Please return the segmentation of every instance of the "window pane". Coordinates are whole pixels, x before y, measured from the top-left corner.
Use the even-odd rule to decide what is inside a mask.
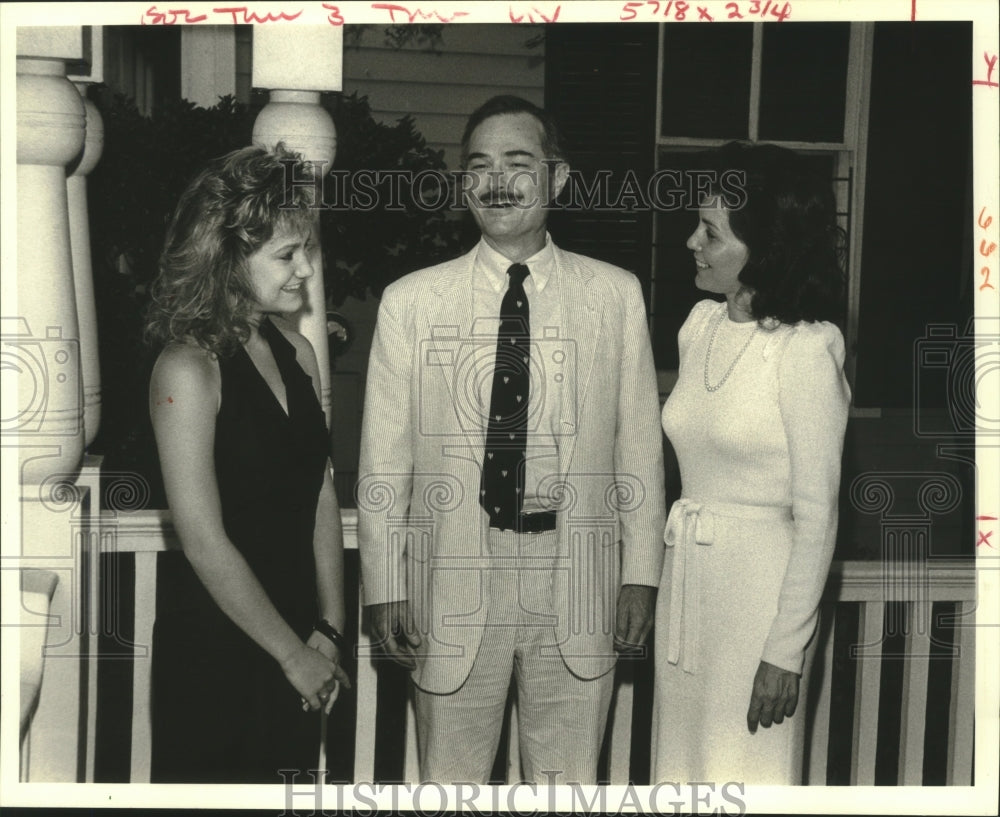
[[[765,140],[829,141],[840,143],[843,139],[850,23],[789,24],[765,25],[763,31],[763,44],[759,138]]]
[[[664,52],[661,135],[700,138],[746,138],[748,134],[748,121],[753,31],[750,24],[713,25],[692,23],[678,26],[666,25],[664,35]]]

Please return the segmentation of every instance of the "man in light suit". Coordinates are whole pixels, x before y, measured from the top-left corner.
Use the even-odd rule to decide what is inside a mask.
[[[640,285],[633,275],[612,265],[560,250],[546,232],[547,207],[569,177],[554,124],[544,111],[518,97],[495,97],[471,115],[462,142],[463,165],[472,184],[469,206],[483,234],[476,248],[458,259],[410,274],[385,289],[369,364],[358,491],[359,539],[365,604],[370,606],[373,635],[390,657],[412,670],[421,779],[442,782],[487,782],[495,758],[510,681],[516,680],[519,742],[524,777],[545,784],[594,783],[612,690],[616,651],[642,646],[651,626],[663,557],[664,485],[656,379]]]

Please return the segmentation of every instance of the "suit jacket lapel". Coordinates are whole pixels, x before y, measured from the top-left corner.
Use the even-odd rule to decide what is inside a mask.
[[[595,273],[587,266],[579,263],[578,258],[554,247],[559,275],[561,321],[566,339],[575,344],[575,373],[563,379],[560,414],[563,435],[559,449],[560,472],[565,476],[570,468],[579,432],[579,424],[584,421],[583,412],[595,358],[599,334],[602,328],[604,302],[589,282]]]

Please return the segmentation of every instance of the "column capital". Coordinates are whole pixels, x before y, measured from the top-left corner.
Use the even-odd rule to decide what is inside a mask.
[[[272,149],[280,140],[289,149],[301,154],[303,159],[309,161],[332,163],[336,153],[337,143],[336,129],[330,114],[319,105],[320,95],[318,91],[309,91],[282,89],[273,89],[270,93],[270,101],[258,114],[253,130],[253,143]]]
[[[85,123],[85,111],[83,99],[66,76],[65,62],[58,59],[32,59],[18,57],[17,62],[17,162],[21,164],[65,166],[79,154],[84,145]]]

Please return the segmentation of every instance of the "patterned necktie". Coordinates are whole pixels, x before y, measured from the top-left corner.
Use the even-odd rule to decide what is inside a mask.
[[[522,283],[529,272],[528,266],[514,263],[508,270],[509,286],[501,304],[495,366],[480,490],[480,503],[490,518],[490,526],[502,529],[516,529],[523,502],[529,387],[530,329],[528,300]]]

